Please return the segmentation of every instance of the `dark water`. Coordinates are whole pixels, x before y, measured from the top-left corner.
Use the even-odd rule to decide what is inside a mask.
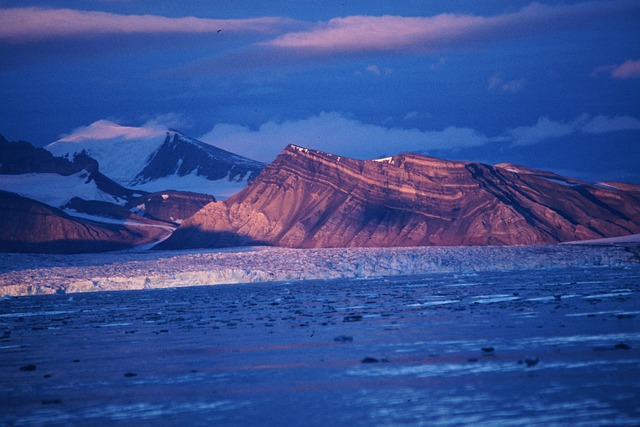
[[[7,298],[0,300],[0,425],[307,425],[417,425],[440,426],[479,425],[640,425],[640,269],[599,269],[494,273],[460,276],[449,274],[363,280],[338,280],[201,287],[176,289]]]

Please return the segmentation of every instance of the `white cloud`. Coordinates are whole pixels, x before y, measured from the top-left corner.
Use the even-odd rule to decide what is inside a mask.
[[[611,0],[609,1],[589,1],[572,4],[551,5],[534,3],[517,11],[487,17],[483,16],[456,14],[443,14],[427,17],[381,16],[351,16],[336,18],[318,24],[310,30],[286,33],[266,43],[279,48],[320,53],[361,52],[385,51],[389,52],[406,51],[432,51],[443,48],[458,47],[466,44],[515,38],[530,34],[545,33],[569,27],[597,25],[604,17],[637,11],[639,7],[636,0]]]
[[[611,117],[600,115],[598,115],[589,120],[580,130],[584,133],[588,133],[595,134],[604,133],[627,130],[640,130],[640,120],[636,118],[628,116],[619,116]]]
[[[186,117],[182,114],[176,113],[167,113],[159,115],[148,120],[142,127],[147,128],[175,129],[179,129],[178,130],[191,127],[192,125],[191,121]]]
[[[277,17],[263,17],[244,19],[208,19],[193,17],[172,18],[154,15],[123,15],[105,12],[35,7],[20,7],[16,8],[0,9],[0,40],[22,43],[54,38],[82,37],[87,35],[106,34],[141,34],[164,33],[216,33],[220,31],[260,33],[273,33],[296,22],[290,19]]]
[[[582,114],[575,119],[567,122],[550,120],[548,117],[541,117],[536,124],[529,126],[523,126],[511,129],[506,132],[507,138],[510,139],[515,146],[532,145],[542,141],[566,136],[578,133],[591,134],[597,134],[628,130],[640,130],[640,120],[636,118],[628,116],[616,116],[612,117],[603,115],[593,116],[586,114]]]
[[[336,112],[323,112],[315,116],[300,120],[279,123],[269,122],[262,125],[256,130],[233,124],[218,124],[208,133],[199,138],[202,141],[247,157],[266,162],[273,160],[289,143],[348,157],[367,159],[403,152],[422,152],[430,150],[443,150],[484,145],[492,140],[488,137],[470,128],[452,126],[442,130],[422,131],[417,129],[391,128],[364,123]]]
[[[612,78],[623,79],[640,78],[640,60],[628,60],[622,64],[614,67],[611,72]]]
[[[525,79],[517,79],[506,81],[504,81],[500,76],[496,75],[490,78],[488,82],[488,89],[498,91],[502,93],[507,93],[512,94],[516,93],[520,91],[524,88],[525,84]]]
[[[512,129],[510,129],[507,133],[513,141],[513,145],[531,145],[544,140],[570,135],[575,132],[574,126],[570,124],[561,122],[553,121],[546,117],[541,117],[535,125],[529,126],[523,126]]]
[[[376,75],[381,75],[381,73],[379,67],[376,65],[370,65],[366,67],[366,69],[367,71]]]
[[[510,142],[512,146],[523,146],[580,133],[597,134],[628,130],[640,130],[640,120],[630,116],[581,115],[571,121],[556,121],[543,116],[533,125],[509,129],[500,136],[488,136],[472,128],[451,126],[440,130],[421,130],[414,128],[389,127],[364,123],[349,116],[338,112],[322,112],[317,115],[303,119],[280,122],[270,121],[255,129],[236,124],[222,123],[215,125],[212,130],[198,139],[215,146],[259,161],[270,162],[289,144],[312,148],[342,156],[363,159],[371,159],[406,152],[426,153],[436,150],[454,150],[471,147],[477,147],[496,142]],[[116,139],[129,140],[146,140],[165,136],[167,128],[185,122],[182,115],[166,114],[149,120],[142,126],[123,126],[111,120],[99,120],[87,126],[78,128],[59,140],[67,142]],[[404,120],[414,120],[429,116],[414,111],[407,114]]]
[[[629,79],[640,78],[640,60],[628,60],[621,64],[607,65],[597,67],[591,72],[591,76],[595,77],[601,74],[607,74],[616,79]]]

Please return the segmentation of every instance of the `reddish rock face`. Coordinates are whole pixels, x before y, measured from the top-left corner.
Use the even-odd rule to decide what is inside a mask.
[[[185,222],[162,246],[166,248],[211,247],[244,244],[266,244],[299,248],[322,247],[381,247],[435,245],[513,245],[544,244],[640,233],[640,186],[614,183],[591,185],[546,172],[532,170],[508,164],[492,166],[477,163],[446,161],[413,154],[401,154],[388,159],[360,161],[289,145],[245,190],[224,201],[209,204]]]
[[[98,252],[123,249],[156,241],[165,236],[168,230],[148,225],[159,225],[160,223],[149,221],[141,226],[112,224],[114,225],[99,224],[70,217],[62,211],[39,202],[8,192],[0,191],[0,252],[71,253]]]
[[[167,191],[152,193],[134,199],[127,203],[126,208],[137,210],[143,215],[148,218],[175,223],[178,223],[194,214],[209,203],[215,202],[215,198],[209,195],[182,191],[168,190]]]

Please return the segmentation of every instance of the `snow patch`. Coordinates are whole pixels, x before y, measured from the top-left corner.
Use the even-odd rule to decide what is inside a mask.
[[[557,179],[546,177],[540,177],[548,181],[560,184],[565,186],[572,187],[578,187],[582,185],[578,184],[571,183],[561,179]]]
[[[394,162],[393,157],[384,157],[386,158],[373,159],[374,163],[375,162],[383,163],[394,164]]]

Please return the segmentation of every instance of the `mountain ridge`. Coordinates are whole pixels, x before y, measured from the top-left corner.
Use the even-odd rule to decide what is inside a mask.
[[[161,247],[172,248],[205,246],[211,247],[254,242],[290,247],[473,245],[553,244],[565,241],[617,236],[640,232],[640,194],[629,189],[637,188],[629,183],[626,190],[593,185],[546,172],[501,165],[493,166],[473,162],[453,161],[406,153],[383,159],[357,160],[290,145],[243,190],[227,200],[210,204],[185,221]]]

